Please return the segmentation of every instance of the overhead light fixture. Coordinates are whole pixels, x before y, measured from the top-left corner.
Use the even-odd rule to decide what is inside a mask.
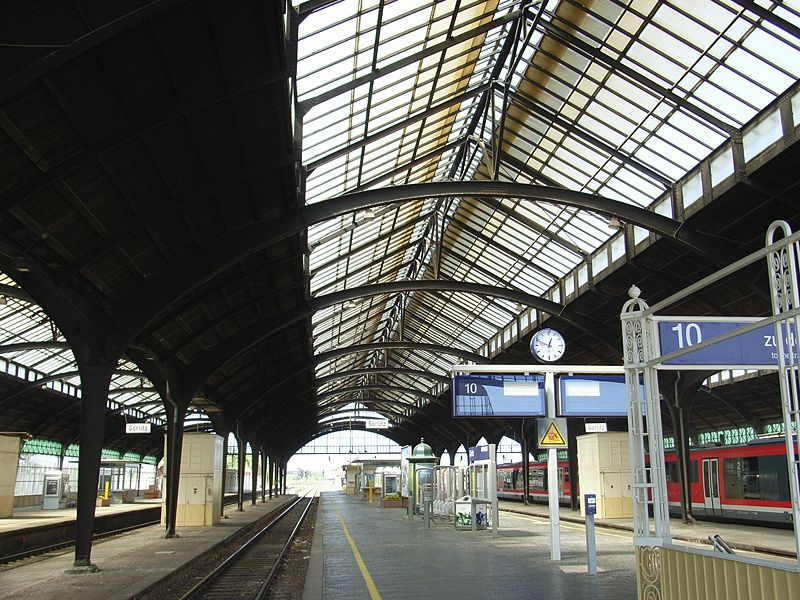
[[[612,215],[608,221],[608,226],[610,229],[619,230],[624,228],[624,225],[616,215]]]
[[[31,271],[31,267],[30,263],[28,259],[24,257],[18,257],[13,259],[13,269],[19,272],[26,273]]]
[[[518,302],[515,308],[517,312],[521,312],[525,310],[525,306],[522,303]]]
[[[6,306],[7,304],[7,300],[5,296],[0,295],[0,306]]]

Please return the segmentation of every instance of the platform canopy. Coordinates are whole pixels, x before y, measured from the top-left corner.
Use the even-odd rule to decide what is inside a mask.
[[[646,297],[662,296],[760,246],[767,223],[775,217],[798,223],[796,129],[800,120],[800,4],[744,1],[310,0],[303,2],[156,2],[131,10],[85,0],[44,18],[31,6],[20,6],[0,26],[0,296],[0,363],[4,368],[0,429],[14,429],[30,413],[25,429],[45,437],[75,438],[77,421],[52,419],[52,402],[69,412],[63,389],[24,388],[17,375],[30,382],[60,374],[71,386],[81,386],[73,340],[107,336],[118,360],[108,407],[117,417],[164,424],[166,386],[192,400],[190,427],[241,432],[273,448],[291,452],[316,436],[380,415],[393,421],[387,435],[404,444],[423,437],[442,449],[511,427],[505,420],[452,421],[446,376],[454,363],[531,361],[524,349],[532,331],[546,322],[568,336],[567,363],[622,364],[618,315],[628,286],[637,282]],[[683,307],[690,314],[767,313],[769,300],[752,271]],[[777,403],[762,406],[738,392],[734,410],[697,409],[696,431],[778,422]],[[109,436],[108,443],[125,446],[125,438]]]

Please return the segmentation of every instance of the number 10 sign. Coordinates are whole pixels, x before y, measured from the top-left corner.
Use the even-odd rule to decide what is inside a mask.
[[[775,368],[778,362],[778,347],[773,323],[752,330],[663,361],[662,366],[683,368],[717,366],[725,368],[744,367]],[[709,317],[692,317],[680,319],[673,317],[657,317],[660,354],[665,356],[674,352],[691,348],[710,341],[715,337],[723,335],[752,324],[760,319]],[[789,334],[783,341],[784,353],[792,352],[795,357],[797,352],[795,335]]]

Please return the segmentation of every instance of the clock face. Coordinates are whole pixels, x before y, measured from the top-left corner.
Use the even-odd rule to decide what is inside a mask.
[[[559,360],[564,354],[566,345],[563,337],[558,331],[548,328],[544,328],[535,333],[531,340],[530,346],[533,356],[542,361],[547,362],[553,362]]]

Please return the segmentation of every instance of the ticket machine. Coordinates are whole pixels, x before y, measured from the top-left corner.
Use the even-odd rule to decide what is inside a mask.
[[[68,507],[69,497],[69,475],[60,471],[45,472],[43,487],[43,509],[59,509]]]

